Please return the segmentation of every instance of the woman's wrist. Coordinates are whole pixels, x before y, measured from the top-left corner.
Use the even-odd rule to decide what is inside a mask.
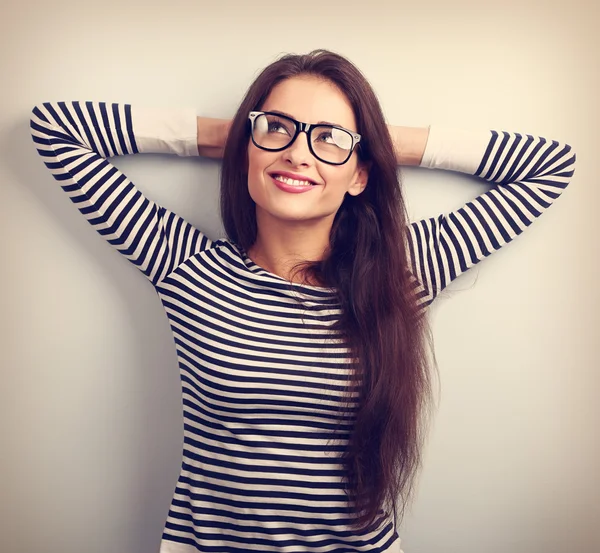
[[[231,124],[231,120],[223,119],[201,117],[197,117],[197,139],[198,151],[200,156],[218,158],[222,157],[225,145]]]
[[[401,165],[416,166],[420,165],[425,151],[429,134],[429,128],[396,126],[388,125],[389,130],[395,150],[397,163]]]

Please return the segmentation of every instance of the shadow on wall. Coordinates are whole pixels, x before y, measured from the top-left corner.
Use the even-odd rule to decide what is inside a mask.
[[[2,417],[17,422],[2,444],[7,458],[1,469],[8,485],[2,496],[11,504],[12,528],[18,528],[27,520],[36,520],[36,529],[30,532],[1,532],[9,540],[21,536],[12,551],[48,551],[47,543],[65,543],[64,553],[83,551],[98,553],[111,542],[93,533],[114,522],[127,527],[128,532],[115,532],[115,540],[126,535],[127,543],[115,543],[115,549],[138,553],[157,550],[179,469],[182,441],[182,422],[179,377],[173,341],[162,309],[153,288],[139,272],[108,245],[86,221],[43,164],[29,133],[29,113],[23,113],[19,119],[0,131],[0,164],[4,170],[4,207],[12,206],[2,219],[10,230],[5,246],[3,283],[16,290],[13,299],[7,298],[3,327],[11,333],[2,351],[9,360],[3,372],[3,387],[12,391],[12,400],[3,405]],[[128,331],[126,356],[114,345],[90,344],[95,351],[102,350],[102,358],[89,359],[89,366],[77,360],[86,344],[75,344],[55,326],[58,339],[34,334],[36,329],[53,328],[53,314],[35,302],[35,297],[52,298],[59,306],[63,296],[69,302],[69,289],[52,289],[49,278],[44,289],[43,267],[51,262],[52,251],[43,251],[46,239],[42,213],[56,225],[55,236],[63,234],[73,243],[82,264],[76,271],[84,275],[91,266],[90,301],[108,310],[118,307],[110,316]],[[64,307],[81,317],[82,326],[101,331],[98,314],[89,306],[70,303]],[[9,269],[23,260],[27,248],[41,256],[39,274],[27,275],[28,267]],[[93,281],[106,280],[114,295],[106,304],[94,296]],[[66,506],[81,504],[82,493],[94,499],[70,512]],[[24,287],[36,285],[30,303]],[[68,372],[78,364],[76,378],[70,380]],[[111,506],[116,497],[122,498],[111,513]],[[22,350],[26,345],[34,352],[33,356]],[[57,267],[58,277],[68,269]],[[71,357],[74,364],[60,362]],[[68,527],[70,536],[62,535]]]

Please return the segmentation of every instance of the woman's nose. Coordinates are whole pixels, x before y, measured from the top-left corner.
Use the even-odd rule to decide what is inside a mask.
[[[298,165],[305,164],[310,161],[313,156],[312,155],[308,146],[308,136],[306,132],[302,130],[299,134],[293,144],[283,151],[286,160],[288,160],[294,165]]]

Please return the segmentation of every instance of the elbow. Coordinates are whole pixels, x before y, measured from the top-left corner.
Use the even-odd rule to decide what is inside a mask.
[[[40,133],[42,132],[41,123],[44,119],[41,111],[39,105],[37,105],[32,108],[30,115],[29,124],[30,133],[32,138],[34,142],[38,142],[40,138]]]
[[[49,123],[48,119],[44,114],[43,108],[44,104],[36,104],[32,109],[30,115],[30,129],[33,134],[35,130],[36,131],[41,131],[41,125]]]
[[[554,160],[554,166],[549,176],[556,184],[560,188],[564,190],[570,183],[575,171],[576,160],[577,158],[575,150],[571,144],[563,142],[556,142],[557,148]]]
[[[577,159],[577,155],[575,150],[571,144],[565,143],[564,148],[565,155],[565,159],[563,173],[569,180],[572,178],[575,172],[576,163]]]

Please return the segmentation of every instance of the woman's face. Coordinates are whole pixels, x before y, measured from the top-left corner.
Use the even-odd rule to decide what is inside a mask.
[[[271,152],[257,148],[250,139],[248,149],[248,182],[249,192],[256,205],[258,222],[270,217],[289,222],[318,221],[327,218],[333,219],[346,194],[357,195],[365,188],[367,180],[367,171],[358,165],[356,151],[345,164],[337,166],[322,162],[314,157],[309,150],[306,133],[300,133],[292,145],[283,151]],[[299,121],[312,124],[326,121],[358,133],[353,111],[345,95],[332,83],[312,76],[300,76],[285,80],[274,87],[260,111],[279,111]],[[274,178],[279,172],[293,173],[297,180],[309,179],[317,184],[306,188],[299,194],[279,188]]]

